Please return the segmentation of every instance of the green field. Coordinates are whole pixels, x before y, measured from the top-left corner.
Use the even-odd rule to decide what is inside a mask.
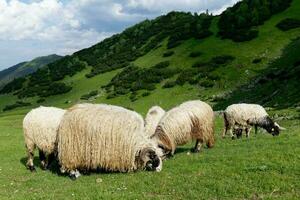
[[[0,199],[131,199],[300,199],[300,193],[300,134],[300,127],[299,120],[286,120],[280,121],[281,125],[287,127],[287,131],[282,132],[277,138],[263,132],[252,134],[250,139],[233,140],[229,138],[221,139],[222,119],[216,118],[216,146],[211,149],[204,149],[198,154],[188,154],[193,144],[180,147],[174,157],[164,162],[162,171],[158,173],[154,172],[141,171],[136,173],[110,173],[106,174],[96,173],[81,176],[78,180],[73,181],[66,176],[59,175],[55,166],[49,171],[40,170],[37,154],[34,162],[37,167],[37,173],[32,173],[25,168],[26,154],[23,139],[21,124],[23,113],[4,116],[0,117],[0,155],[1,159],[0,168]]]
[[[20,99],[11,93],[0,95],[0,199],[181,199],[300,199],[300,122],[299,79],[295,78],[300,71],[288,71],[292,78],[287,80],[281,80],[282,76],[272,82],[258,84],[249,92],[239,86],[249,84],[258,77],[263,77],[273,66],[274,61],[280,61],[276,69],[300,69],[296,62],[300,61],[300,27],[287,31],[280,31],[275,25],[282,20],[288,18],[300,19],[300,0],[294,0],[291,7],[284,11],[275,15],[258,28],[259,32],[258,37],[250,41],[238,43],[228,40],[223,40],[217,37],[219,16],[214,18],[210,30],[215,34],[202,40],[194,39],[187,39],[180,45],[172,49],[175,53],[168,58],[161,56],[167,51],[167,38],[163,40],[158,48],[154,48],[146,54],[132,62],[140,68],[149,68],[162,61],[170,60],[169,68],[192,69],[192,65],[197,61],[206,62],[217,56],[224,55],[230,55],[236,58],[230,63],[216,69],[210,73],[221,77],[218,83],[210,88],[187,84],[166,89],[161,88],[166,81],[176,79],[177,75],[157,84],[155,90],[151,91],[149,96],[141,96],[146,90],[137,91],[137,101],[131,101],[128,94],[109,99],[106,92],[101,86],[108,84],[111,80],[121,69],[99,74],[91,78],[85,78],[92,68],[89,67],[71,77],[67,76],[62,81],[72,86],[72,90],[64,94],[46,97],[44,103],[37,103],[38,96]],[[224,109],[229,103],[242,101],[260,103],[262,95],[270,99],[262,105],[270,108],[270,114],[282,126],[288,129],[275,138],[261,130],[258,135],[251,134],[249,139],[244,138],[239,140],[221,139],[223,124],[221,117],[216,118],[215,128],[216,142],[215,147],[211,149],[204,149],[198,154],[189,153],[193,143],[179,148],[174,157],[164,162],[162,171],[158,173],[142,171],[135,173],[93,173],[81,176],[77,181],[71,181],[69,177],[58,173],[57,166],[53,165],[50,171],[42,171],[39,167],[38,152],[36,152],[35,164],[37,168],[37,173],[32,173],[25,168],[26,155],[22,130],[22,120],[26,113],[31,109],[41,105],[67,108],[77,103],[84,102],[114,104],[135,110],[144,116],[149,108],[154,105],[159,105],[165,109],[169,109],[187,100],[199,99],[207,102],[218,109]],[[31,103],[33,105],[4,112],[3,108],[20,100]],[[88,100],[80,100],[81,96],[97,89],[100,94]],[[235,95],[230,99],[225,99],[218,102],[214,101],[215,96],[226,94],[231,92]],[[189,57],[190,53],[195,51],[203,52],[201,56],[194,58]],[[262,58],[261,62],[255,64],[251,61],[258,58]],[[273,97],[275,85],[280,87]]]

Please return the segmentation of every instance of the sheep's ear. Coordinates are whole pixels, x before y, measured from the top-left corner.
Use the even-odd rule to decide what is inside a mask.
[[[276,122],[273,124],[279,128],[279,130],[286,130],[286,128],[282,127]]]

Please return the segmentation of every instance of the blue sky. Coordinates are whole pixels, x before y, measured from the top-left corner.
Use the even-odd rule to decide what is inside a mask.
[[[174,10],[197,12],[200,13],[207,9],[215,14],[222,12],[225,8],[234,4],[237,0],[0,0],[0,70],[11,66],[20,62],[30,60],[37,57],[56,53],[62,55],[71,54],[76,51],[90,46],[115,33],[121,32],[125,28],[143,20],[147,18],[151,19]]]

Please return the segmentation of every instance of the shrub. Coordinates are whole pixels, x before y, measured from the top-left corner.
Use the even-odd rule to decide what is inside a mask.
[[[276,26],[278,28],[283,31],[287,31],[291,29],[298,28],[300,27],[300,21],[299,19],[287,18],[279,22]]]
[[[200,85],[201,86],[207,88],[213,87],[214,86],[214,82],[210,80],[205,80],[201,82]]]
[[[46,102],[45,101],[45,99],[43,98],[39,99],[35,102],[39,104],[40,103]]]
[[[20,107],[24,107],[29,106],[32,104],[28,102],[18,101],[15,103],[10,105],[6,105],[3,109],[3,111],[13,110],[14,109]]]
[[[27,80],[25,78],[21,77],[22,78],[17,78],[7,84],[0,90],[0,94],[4,94],[19,90],[23,87],[23,83]]]
[[[150,95],[151,94],[148,90],[146,93],[145,91],[142,95],[142,97],[145,97]]]
[[[175,86],[176,84],[176,82],[174,81],[168,81],[161,87],[164,88],[171,88]]]
[[[129,97],[129,98],[131,101],[132,102],[137,101],[135,100],[139,100],[138,99],[136,95],[138,95],[136,93],[132,93]]]
[[[221,79],[222,78],[218,75],[209,74],[207,77],[207,79],[211,80],[216,81]]]
[[[230,55],[220,55],[222,56],[217,56],[212,58],[210,62],[210,64],[223,65],[228,63],[234,60],[236,58]]]
[[[192,58],[197,57],[198,57],[203,54],[202,52],[198,51],[194,51],[190,53],[189,56],[190,57],[194,57]]]
[[[118,96],[114,93],[110,93],[112,94],[108,94],[106,98],[107,99],[111,99],[116,97]]]
[[[255,64],[260,63],[262,60],[262,58],[257,58],[253,60],[252,63]]]
[[[197,71],[192,69],[187,69],[189,70],[185,70],[180,73],[176,80],[176,84],[183,86],[181,85],[183,85],[197,74]]]
[[[87,94],[82,95],[80,98],[80,99],[85,100],[87,100],[94,96],[98,95],[98,91],[97,90],[93,90],[95,91],[92,91]]]
[[[170,61],[163,61],[159,63],[158,63],[151,68],[158,68],[156,69],[164,68],[168,67],[170,65]]]
[[[197,62],[192,65],[193,68],[198,68],[207,66],[209,63],[200,61]]]
[[[163,56],[164,57],[169,57],[173,55],[174,53],[174,51],[168,51],[164,53]]]
[[[51,83],[49,86],[45,88],[47,90],[39,90],[39,88],[37,94],[41,97],[47,97],[49,96],[63,94],[69,92],[72,88],[72,87],[60,82],[53,82],[55,83]]]
[[[258,36],[258,31],[254,29],[256,26],[261,25],[273,15],[277,13],[281,12],[289,7],[292,0],[270,0],[258,1],[248,0],[244,0],[237,3],[232,7],[229,8],[221,14],[218,24],[219,31],[218,33],[223,39],[226,38],[234,40],[232,41],[240,42],[252,40]]]

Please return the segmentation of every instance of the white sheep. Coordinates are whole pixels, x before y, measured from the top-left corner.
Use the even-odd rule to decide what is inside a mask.
[[[27,167],[32,171],[36,171],[33,163],[34,153],[35,148],[37,147],[39,151],[39,155],[41,163],[42,169],[46,169],[48,165],[51,161],[56,150],[56,145],[55,145],[57,137],[57,131],[61,120],[65,112],[65,110],[53,107],[42,107],[31,110],[25,117],[23,121],[23,129],[25,144],[27,151],[28,156]]]
[[[134,171],[140,169],[144,169],[160,171],[162,167],[162,162],[160,158],[162,153],[155,143],[145,136],[144,131],[144,120],[138,113],[116,106],[101,104],[80,104],[74,106],[67,111],[61,122],[58,133],[58,159],[61,166],[61,172],[69,172],[71,179],[76,179],[79,175],[80,170],[87,171],[101,169],[107,171],[116,171],[123,172]]]
[[[213,147],[214,143],[214,114],[212,108],[206,103],[198,100],[186,102],[166,112],[160,121],[156,129],[155,134],[150,138],[157,142],[159,147],[163,149],[165,155],[173,155],[177,146],[185,144],[191,140],[196,139],[196,144],[194,148],[194,152],[199,152],[202,144],[206,143],[208,147]]]
[[[164,111],[160,106],[154,106],[150,108],[146,115],[145,120],[145,131],[146,135],[150,137],[151,136],[153,135],[158,124],[160,120],[165,113],[165,109]]]
[[[230,135],[234,140],[233,129],[238,129],[239,135],[244,129],[246,132],[246,137],[250,137],[249,136],[251,130],[251,127],[254,126],[255,128],[255,133],[257,133],[257,128],[259,127],[264,128],[267,132],[272,134],[273,136],[279,134],[280,130],[284,130],[285,129],[281,127],[275,122],[270,118],[268,114],[263,107],[257,104],[248,104],[243,103],[239,104],[234,104],[227,107],[223,114],[224,120],[224,128],[222,136],[224,138],[228,130],[230,130]]]

